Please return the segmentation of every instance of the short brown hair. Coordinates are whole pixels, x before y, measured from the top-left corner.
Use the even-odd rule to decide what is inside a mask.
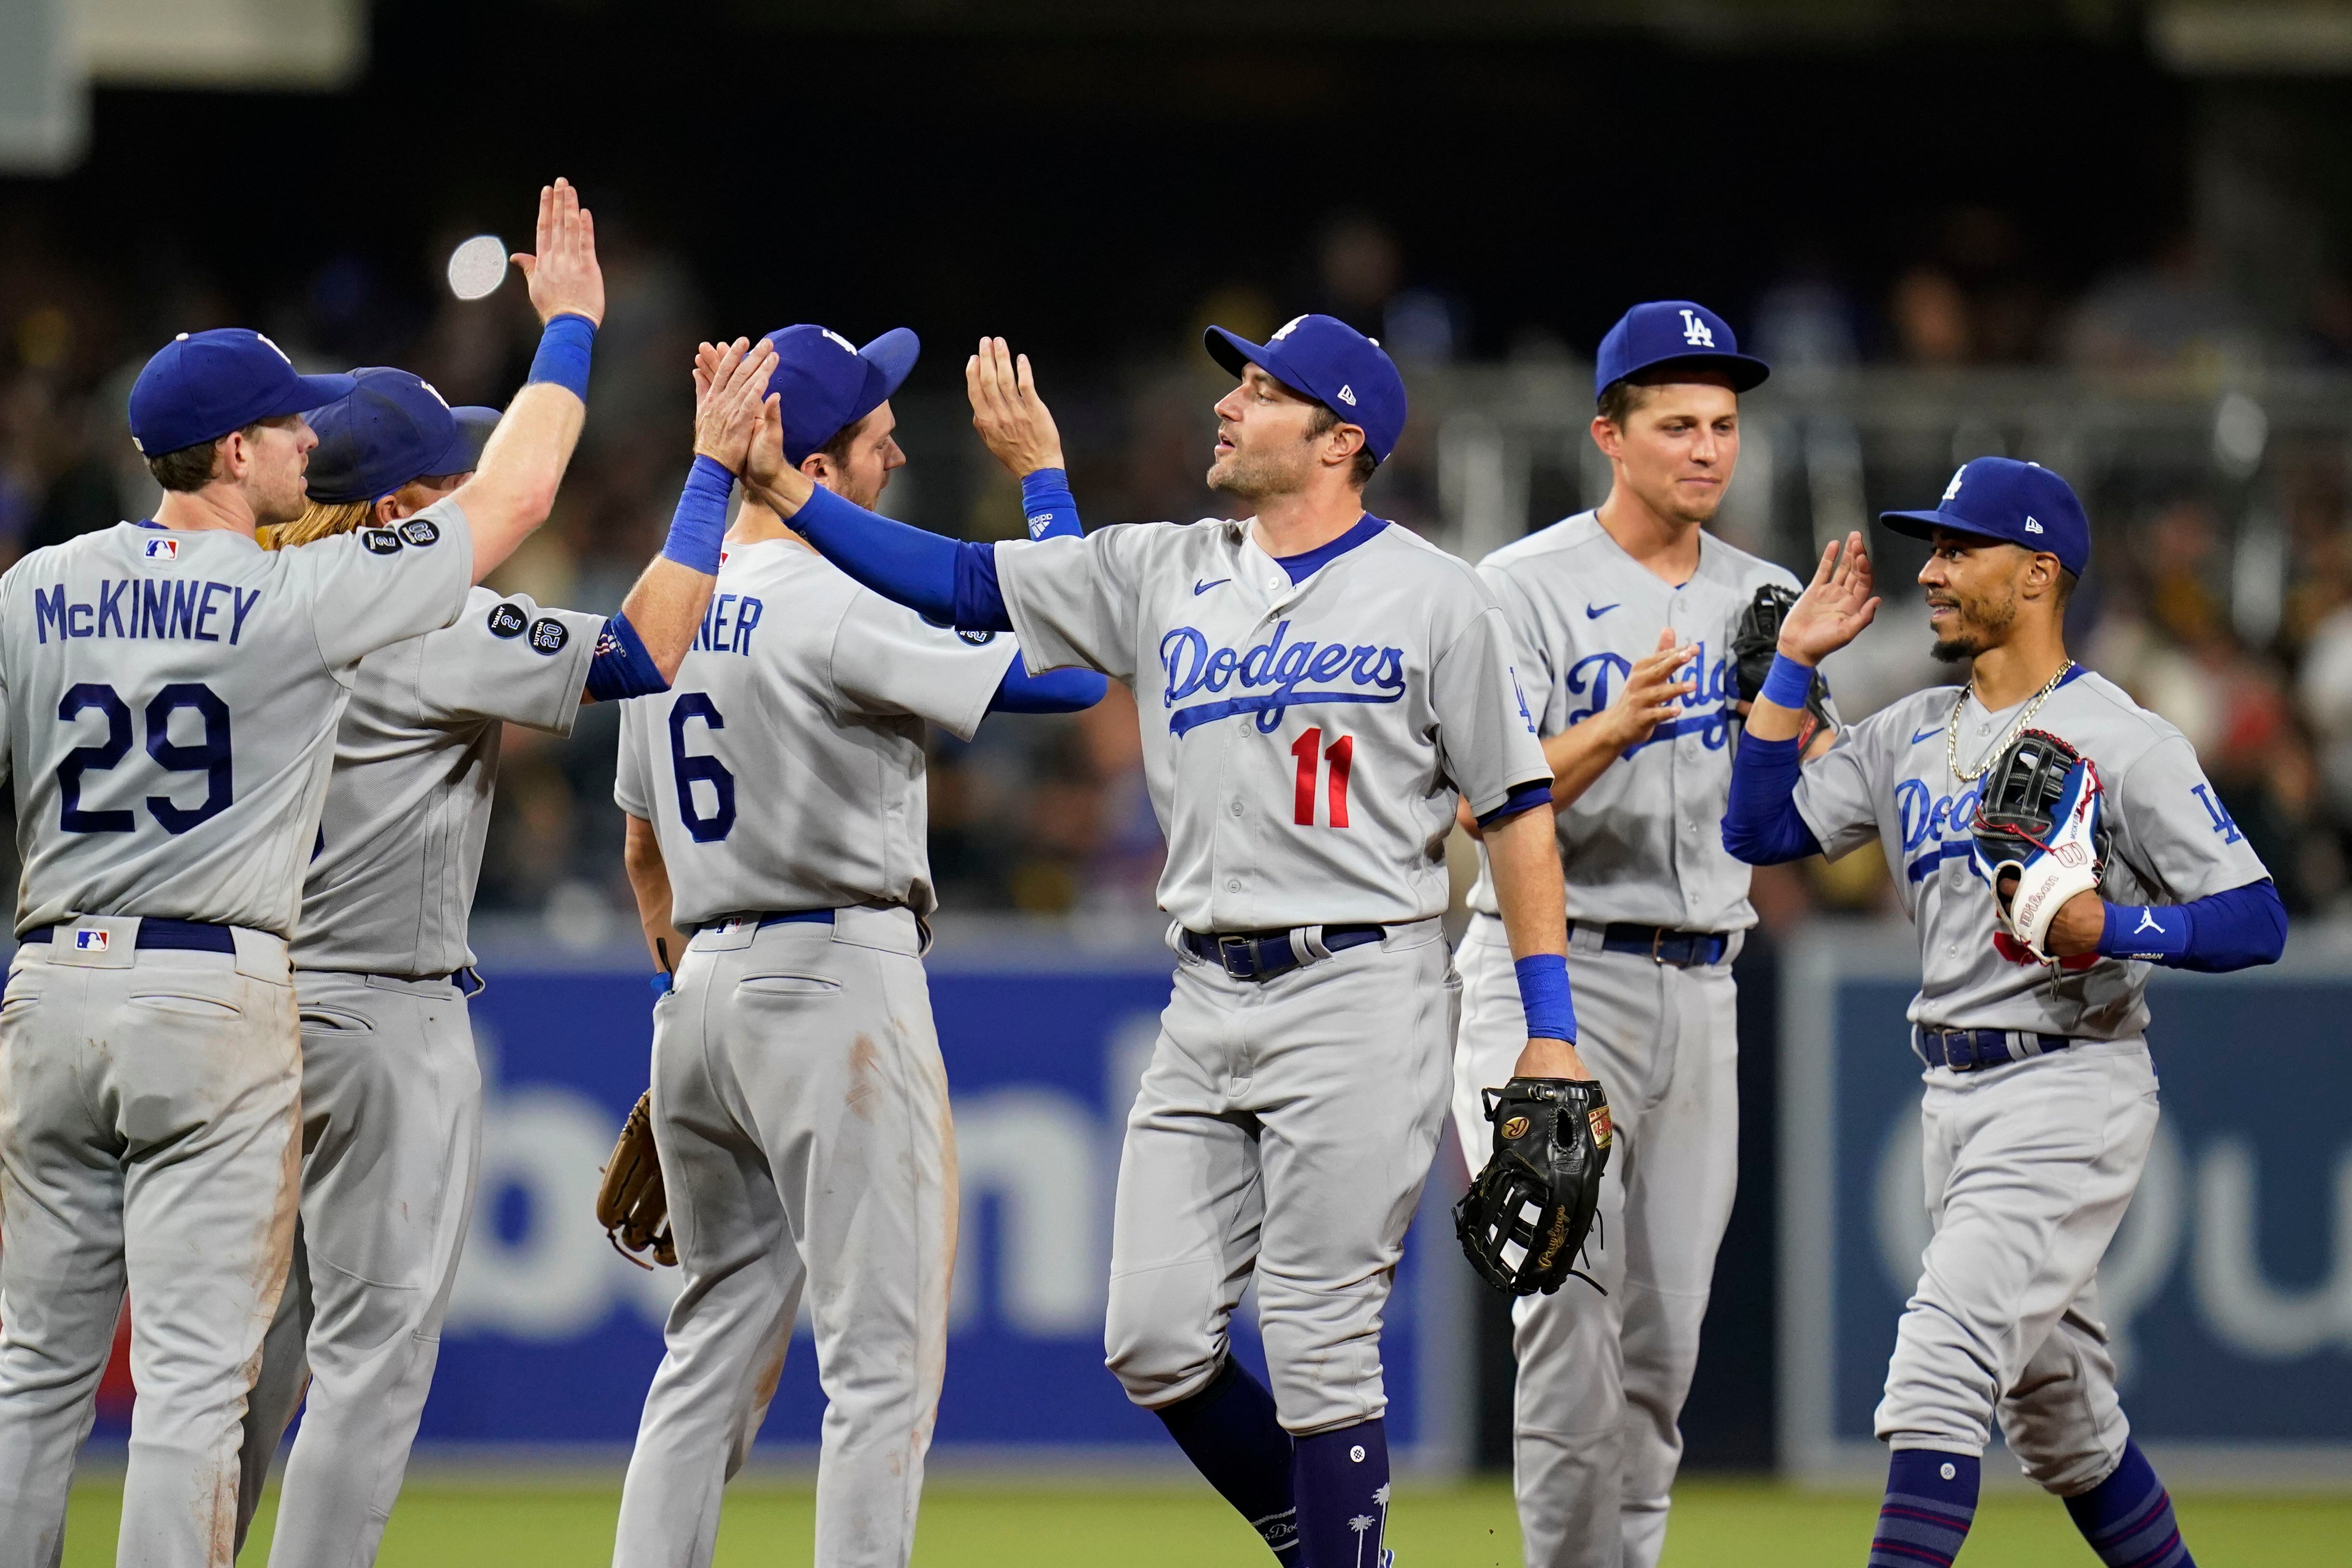
[[[836,468],[845,468],[849,460],[850,450],[866,422],[868,416],[863,416],[837,431],[825,442],[814,450],[827,457]]]
[[[1351,478],[1355,486],[1360,489],[1366,485],[1376,470],[1379,461],[1370,449],[1368,443],[1359,448],[1355,456]],[[1336,411],[1318,402],[1314,406],[1310,421],[1309,437],[1317,437],[1327,433],[1342,422]]]
[[[1622,427],[1630,418],[1647,400],[1650,386],[1628,375],[1612,383],[1602,389],[1598,400],[1597,414],[1599,417]]]
[[[145,458],[154,480],[166,491],[194,492],[212,481],[216,472],[219,444],[226,436]],[[265,426],[288,426],[299,416],[284,416],[250,422],[235,432],[252,441],[257,429]]]

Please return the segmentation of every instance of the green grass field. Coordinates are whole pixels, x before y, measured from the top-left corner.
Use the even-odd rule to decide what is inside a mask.
[[[919,1568],[1078,1568],[1113,1562],[1124,1568],[1195,1568],[1206,1564],[1257,1565],[1267,1561],[1255,1538],[1213,1499],[1174,1487],[979,1485],[950,1479],[928,1489],[916,1562]],[[394,1512],[380,1562],[388,1568],[602,1564],[610,1559],[618,1479],[605,1486],[519,1482],[508,1488],[412,1484]],[[1861,1568],[1874,1512],[1874,1497],[1801,1494],[1767,1484],[1692,1481],[1681,1487],[1663,1568]],[[2179,1516],[2201,1568],[2339,1568],[2352,1558],[2352,1499],[2205,1495],[2181,1500]],[[1517,1532],[1506,1486],[1488,1482],[1457,1487],[1402,1487],[1390,1537],[1402,1568],[1518,1568]],[[2097,1568],[2055,1500],[2006,1491],[1989,1497],[1961,1562],[1987,1568]],[[806,1489],[749,1484],[730,1490],[718,1550],[720,1568],[809,1563],[813,1498]],[[94,1483],[75,1490],[65,1568],[111,1565],[119,1489]],[[242,1561],[264,1563],[270,1519],[266,1512]]]

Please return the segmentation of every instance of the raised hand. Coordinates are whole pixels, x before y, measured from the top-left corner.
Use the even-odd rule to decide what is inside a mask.
[[[1825,656],[1845,646],[1873,621],[1881,601],[1873,592],[1873,574],[1858,530],[1843,542],[1832,541],[1825,549],[1812,579],[1783,618],[1778,640],[1779,650],[1809,666],[1817,666]]]
[[[1057,468],[1065,466],[1057,428],[1049,410],[1037,395],[1028,356],[1014,356],[1003,338],[982,338],[966,367],[968,393],[973,412],[972,425],[992,454],[1018,478],[1043,468]]]
[[[710,458],[738,475],[743,473],[770,395],[765,389],[776,358],[772,344],[763,338],[755,345],[741,337],[719,351],[707,370],[702,353],[698,351],[694,375],[697,395],[696,453]],[[700,351],[711,351],[714,345],[705,343]]]
[[[604,282],[595,252],[593,215],[580,205],[577,190],[561,176],[541,193],[533,253],[516,252],[511,259],[526,277],[530,297],[543,323],[562,313],[578,315],[601,325],[605,305]]]
[[[1633,664],[1618,697],[1604,712],[1604,719],[1612,726],[1614,749],[1621,752],[1648,742],[1656,726],[1679,713],[1682,698],[1696,690],[1696,679],[1675,679],[1675,672],[1687,667],[1699,652],[1697,645],[1679,645],[1671,626],[1661,630],[1654,651]]]

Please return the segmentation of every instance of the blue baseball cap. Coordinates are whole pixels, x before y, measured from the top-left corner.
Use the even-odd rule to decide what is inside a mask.
[[[478,467],[481,451],[499,417],[498,410],[475,406],[451,408],[431,384],[404,370],[382,366],[356,368],[351,374],[357,384],[352,394],[316,412],[310,422],[320,441],[309,458],[309,499],[328,504],[375,500],[415,479],[467,472]]]
[[[1892,531],[1927,540],[1939,528],[2015,543],[2030,551],[2056,554],[2063,569],[2079,576],[2086,567],[2091,548],[2087,516],[2074,492],[2061,476],[2036,464],[1998,457],[1974,458],[1956,471],[1935,510],[1883,512],[1879,521]]]
[[[1297,316],[1258,345],[1222,327],[1210,326],[1204,333],[1204,346],[1219,365],[1239,377],[1248,363],[1255,363],[1292,390],[1323,404],[1344,422],[1360,426],[1376,462],[1384,461],[1395,447],[1407,417],[1407,395],[1399,371],[1379,342],[1335,318],[1320,313]]]
[[[1673,364],[1719,371],[1728,377],[1736,393],[1745,393],[1767,379],[1770,371],[1763,360],[1738,352],[1736,335],[1721,316],[1689,300],[1640,303],[1628,310],[1603,338],[1596,356],[1594,392],[1597,399],[1614,383],[1661,365]]]
[[[347,395],[355,384],[348,374],[302,375],[272,340],[249,329],[231,328],[180,334],[152,356],[139,375],[129,396],[129,420],[133,441],[142,455],[158,456],[209,442],[259,420],[307,413]]]
[[[795,466],[893,395],[913,368],[919,353],[919,340],[909,328],[892,329],[859,348],[835,331],[805,322],[776,330],[764,335],[778,355],[768,383],[768,392],[780,395],[785,457]]]

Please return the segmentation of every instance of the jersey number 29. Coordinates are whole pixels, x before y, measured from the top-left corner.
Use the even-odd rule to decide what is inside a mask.
[[[1298,826],[1315,826],[1318,775],[1322,763],[1328,763],[1328,825],[1337,829],[1349,827],[1348,796],[1352,759],[1352,737],[1336,737],[1326,750],[1320,726],[1307,728],[1289,750],[1297,761],[1294,821]]]
[[[145,751],[166,772],[204,773],[208,793],[197,806],[183,806],[167,795],[150,795],[143,805],[168,834],[181,835],[226,809],[235,798],[230,719],[228,706],[207,686],[197,681],[165,684],[144,707]],[[70,724],[93,708],[106,719],[107,735],[101,742],[73,748],[59,763],[56,774],[60,795],[60,830],[69,833],[128,833],[136,827],[134,814],[129,809],[89,810],[80,805],[81,786],[86,773],[110,770],[124,761],[133,741],[131,708],[110,684],[86,681],[69,688],[57,710],[59,721]],[[174,713],[191,709],[202,718],[204,732],[201,743],[174,742],[169,731]]]

